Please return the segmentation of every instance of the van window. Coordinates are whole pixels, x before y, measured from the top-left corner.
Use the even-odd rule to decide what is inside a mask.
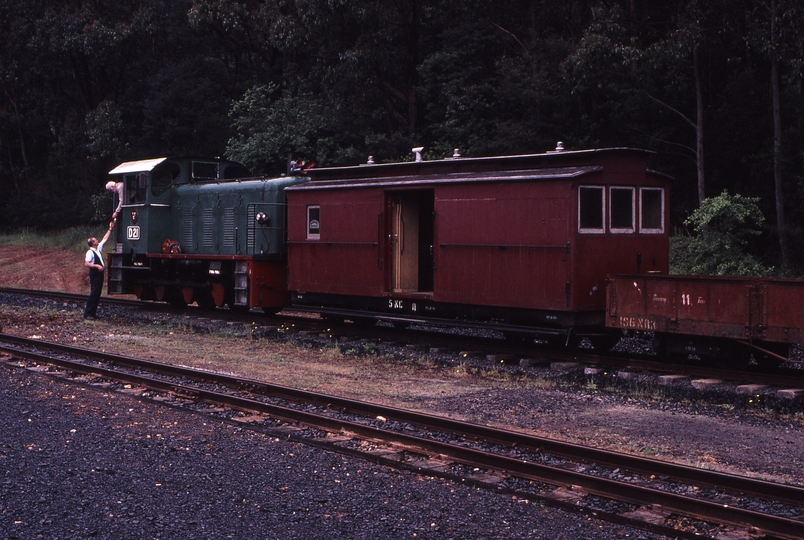
[[[631,187],[610,187],[610,205],[609,212],[610,220],[609,227],[611,233],[633,233],[635,229],[634,215],[635,189]]]
[[[604,188],[601,186],[579,186],[579,231],[582,233],[604,233]]]
[[[314,240],[320,239],[320,206],[316,205],[307,207],[307,239]]]
[[[640,191],[640,232],[650,234],[664,234],[664,189],[660,188],[642,188]]]

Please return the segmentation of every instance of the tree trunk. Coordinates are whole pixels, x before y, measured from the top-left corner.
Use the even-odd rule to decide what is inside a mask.
[[[417,69],[419,57],[420,24],[418,2],[414,1],[410,4],[408,47],[408,66],[407,97],[408,133],[410,137],[415,137],[417,133],[418,107],[417,95],[418,81],[418,76]]]
[[[696,98],[696,154],[697,176],[699,207],[701,206],[706,196],[705,191],[704,162],[704,157],[703,136],[704,132],[703,125],[703,107],[702,86],[699,59],[699,47],[697,43],[693,46],[693,63]]]
[[[774,138],[773,143],[773,171],[775,191],[775,198],[776,218],[783,270],[788,269],[789,259],[789,247],[785,227],[785,222],[781,164],[782,138],[780,103],[780,87],[779,61],[776,49],[777,44],[776,33],[776,0],[771,1],[771,80],[773,127]]]
[[[19,150],[22,163],[22,181],[25,185],[28,176],[29,164],[26,148],[22,117],[18,108],[18,101],[15,94],[13,97],[9,91],[5,91],[6,95],[13,108],[18,137],[19,137]],[[9,168],[12,173],[15,189],[15,197],[19,200],[22,196],[22,190],[20,184],[20,179],[15,167],[11,152],[11,145],[9,145]]]

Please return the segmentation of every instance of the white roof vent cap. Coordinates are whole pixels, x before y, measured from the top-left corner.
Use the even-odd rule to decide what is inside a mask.
[[[557,152],[561,152],[564,151],[564,144],[562,141],[558,141],[556,145],[555,151]]]
[[[422,158],[421,153],[423,151],[424,147],[414,147],[416,148],[412,148],[412,151],[415,155],[415,161],[418,162],[422,162]]]

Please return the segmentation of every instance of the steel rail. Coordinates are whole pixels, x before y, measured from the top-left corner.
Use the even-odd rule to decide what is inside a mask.
[[[678,374],[682,372],[690,376],[738,381],[745,380],[758,384],[788,387],[804,384],[804,372],[792,371],[786,374],[763,373],[754,371],[744,371],[726,370],[700,365],[659,362],[645,357],[630,358],[620,354],[601,354],[591,349],[565,350],[531,345],[513,344],[497,339],[491,346],[486,338],[480,338],[471,347],[480,348],[491,348],[524,357],[540,356],[558,361],[569,361],[636,369],[643,369],[658,373]],[[349,319],[361,316],[378,321],[418,324],[433,327],[470,328],[503,332],[527,333],[535,328],[518,325],[506,325],[445,319],[438,319],[376,312],[360,313],[352,310],[324,309],[306,306],[292,306],[282,317],[289,320],[310,320],[293,317],[291,313],[323,314]],[[0,287],[0,294],[16,294],[83,302],[87,296],[82,294]],[[176,309],[167,303],[106,296],[101,296],[101,304],[137,307],[151,307],[157,309]],[[565,336],[568,330],[556,328],[540,328],[543,335]],[[204,312],[204,316],[216,313],[225,317],[244,317],[244,315],[225,311]],[[436,337],[434,332],[417,330],[408,332],[419,337]],[[457,343],[458,347],[465,346],[470,337],[462,336],[459,340],[453,337],[451,341]],[[451,340],[447,334],[437,336],[446,342]],[[581,351],[586,356],[580,361],[578,355]],[[804,348],[794,343],[793,347]],[[250,312],[249,317],[256,315]]]
[[[0,287],[0,294],[12,294],[32,296],[36,297],[80,302],[84,302],[87,298],[87,294],[70,293],[58,291],[50,291],[42,290]],[[116,305],[138,307],[150,305],[156,306],[160,304],[127,298],[112,297],[107,295],[101,296],[100,303],[108,305]]]
[[[524,478],[571,487],[578,486],[591,493],[640,505],[657,505],[680,514],[696,517],[706,516],[719,522],[742,527],[750,526],[781,538],[799,538],[804,522],[670,493],[649,487],[634,485],[505,456],[493,454],[454,444],[441,442],[262,402],[252,399],[229,395],[135,374],[125,374],[114,370],[46,356],[38,353],[3,347],[8,352],[35,361],[52,363],[73,371],[98,374],[105,377],[229,406],[236,409],[261,413],[290,422],[299,423],[331,431],[353,433],[367,439],[402,445],[428,453],[444,456],[474,466],[508,471]],[[149,365],[158,372],[167,367],[167,372],[209,380],[208,374],[156,363],[94,353],[92,355],[124,359],[124,364],[142,366]],[[443,419],[343,399],[339,405],[351,405],[351,411],[361,407],[373,413],[380,412],[392,418],[399,413],[411,413],[408,417],[426,421]],[[461,422],[448,421],[457,432],[477,437],[479,428],[497,438],[502,434],[533,442],[540,439],[472,424],[461,427]],[[306,392],[292,391],[294,397],[313,396],[318,403],[326,402],[330,406],[341,399],[330,396],[318,396]],[[216,383],[225,380],[237,383],[232,386],[267,387],[256,381],[240,381],[231,377],[214,376]],[[776,490],[798,490],[796,501],[800,501],[804,490],[780,484],[774,484]],[[58,345],[52,349],[84,355],[88,351]],[[635,458],[644,464],[667,466],[671,464]],[[426,427],[438,428],[439,421],[435,424]],[[22,338],[14,339],[27,342],[33,341]],[[282,387],[275,387],[284,391],[293,390]],[[751,480],[740,477],[744,483]],[[696,474],[704,472],[695,468]]]
[[[475,438],[532,451],[546,451],[562,457],[628,470],[636,473],[661,475],[696,486],[725,488],[736,492],[759,497],[766,497],[792,504],[800,504],[804,499],[804,488],[742,476],[736,476],[709,470],[579,445],[562,441],[474,423],[453,420],[449,418],[334,396],[248,379],[145,360],[4,334],[0,334],[0,340],[31,347],[47,349],[146,370],[215,383],[300,403],[308,403],[370,417],[378,416],[418,426],[462,435],[467,434]],[[0,346],[0,350],[20,355],[17,349]]]

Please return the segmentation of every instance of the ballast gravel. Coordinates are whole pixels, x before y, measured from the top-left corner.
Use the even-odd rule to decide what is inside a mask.
[[[0,539],[339,539],[568,539],[645,539],[657,536],[453,482],[416,475],[269,436],[240,427],[141,400],[126,394],[54,380],[5,366],[0,371]]]

